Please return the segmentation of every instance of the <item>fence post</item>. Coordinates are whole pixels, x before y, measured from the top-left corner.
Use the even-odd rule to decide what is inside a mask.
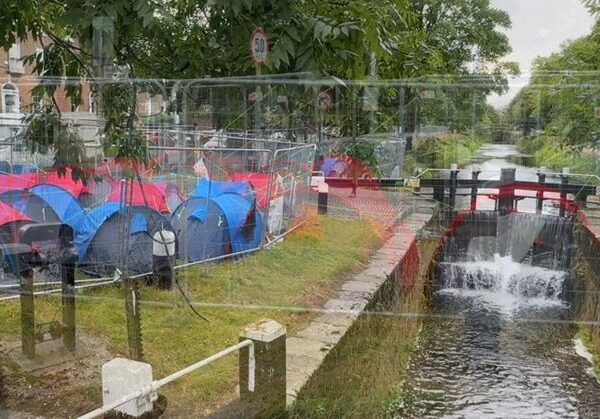
[[[327,214],[328,210],[328,184],[324,182],[318,185],[318,214],[325,215]]]
[[[537,203],[536,208],[536,212],[537,214],[541,214],[543,209],[544,191],[544,187],[543,186],[545,182],[546,178],[546,174],[544,172],[545,168],[541,167],[537,173],[539,186],[540,189],[537,191],[536,195]]]
[[[246,416],[275,417],[284,412],[286,408],[286,327],[273,320],[261,320],[245,328],[240,335],[240,341],[248,339],[253,340],[253,346],[240,349],[239,364],[240,401]]]
[[[570,168],[566,167],[562,169],[562,173],[560,177],[561,181],[560,188],[560,203],[559,216],[564,217],[566,213],[567,195],[564,189],[563,185],[568,185],[569,181]]]
[[[479,169],[476,169],[472,171],[472,177],[473,185],[471,189],[471,197],[470,210],[474,212],[477,208],[477,200],[478,188],[477,184],[478,180],[478,177],[481,172]]]
[[[515,193],[514,185],[516,178],[516,168],[501,168],[501,179],[500,177],[501,184],[499,190],[498,205],[498,209],[501,215],[506,215],[514,211],[514,191]]]
[[[449,198],[447,212],[448,216],[448,220],[452,220],[452,215],[455,210],[456,204],[457,181],[459,172],[457,163],[451,164],[450,177],[450,183]]]

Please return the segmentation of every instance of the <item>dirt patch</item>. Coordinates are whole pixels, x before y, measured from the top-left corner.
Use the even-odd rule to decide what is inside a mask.
[[[2,336],[3,349],[0,353],[0,393],[2,402],[0,408],[19,414],[25,413],[47,417],[65,418],[64,412],[72,412],[83,413],[96,407],[101,404],[101,366],[116,355],[110,351],[107,344],[100,339],[78,332],[78,341],[86,351],[81,358],[74,357],[71,361],[29,372],[25,372],[15,361],[13,352],[5,349],[16,347],[20,344],[12,337]]]

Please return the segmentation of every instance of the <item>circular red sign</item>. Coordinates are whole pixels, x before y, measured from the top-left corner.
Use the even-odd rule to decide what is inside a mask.
[[[255,63],[260,64],[265,64],[268,58],[270,46],[270,42],[269,38],[267,34],[261,27],[257,28],[251,33],[249,41],[249,46],[250,54]]]

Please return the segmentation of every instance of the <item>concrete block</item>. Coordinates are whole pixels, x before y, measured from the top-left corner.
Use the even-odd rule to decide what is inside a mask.
[[[331,310],[335,312],[361,312],[366,306],[367,301],[363,299],[358,301],[337,299],[330,299],[325,303],[324,308],[327,310]]]
[[[149,364],[122,358],[116,358],[102,365],[102,374],[103,402],[104,405],[117,401],[125,396],[151,384],[153,380],[152,368]],[[138,417],[153,410],[153,403],[157,398],[156,392],[147,396],[127,402],[114,410],[127,415]]]
[[[298,337],[319,341],[328,344],[337,344],[344,335],[348,328],[344,326],[336,325],[314,321],[310,325],[299,333]],[[288,363],[288,368],[290,367]]]
[[[333,345],[325,343],[315,339],[302,338],[298,337],[292,337],[287,339],[286,346],[287,344],[287,353],[291,355],[297,355],[305,357],[312,358],[321,362],[325,357]]]

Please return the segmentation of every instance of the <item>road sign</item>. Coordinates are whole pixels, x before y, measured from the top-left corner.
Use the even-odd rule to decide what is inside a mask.
[[[594,110],[596,118],[600,119],[600,107],[596,107]]]
[[[260,64],[265,64],[267,61],[269,53],[269,40],[268,36],[265,31],[261,28],[257,28],[251,33],[249,43],[250,54],[255,63]]]

